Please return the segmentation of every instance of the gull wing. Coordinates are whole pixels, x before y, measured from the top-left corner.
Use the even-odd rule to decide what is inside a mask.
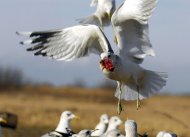
[[[142,62],[144,58],[148,55],[151,56],[155,56],[154,50],[152,49],[152,45],[149,38],[149,31],[148,20],[151,16],[156,5],[157,1],[155,0],[127,0],[117,9],[112,17],[112,23],[113,27],[116,37],[120,51],[120,55],[123,57],[127,57],[138,64]]]
[[[22,40],[21,44],[26,45],[33,45],[29,48],[27,48],[27,51],[34,51],[34,55],[40,55],[49,57],[58,60],[70,61],[75,59],[89,55],[91,53],[95,53],[99,55],[103,52],[113,52],[109,42],[104,34],[100,28],[94,25],[77,25],[79,26],[75,26],[63,29],[57,30],[46,31],[26,32],[17,32],[18,35],[22,35],[29,36],[29,40],[23,41]]]
[[[91,7],[93,7],[97,5],[98,4],[98,0],[92,0],[90,6]]]

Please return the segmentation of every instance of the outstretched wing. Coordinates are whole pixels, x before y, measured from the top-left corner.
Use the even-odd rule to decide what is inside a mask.
[[[152,56],[156,55],[155,54],[152,48],[152,46],[149,39],[149,33],[148,20],[151,16],[156,5],[157,1],[155,0],[126,0],[123,5],[120,6],[116,11],[112,17],[112,23],[117,40],[120,51],[120,55],[123,57],[127,57],[126,56],[136,63],[141,63],[143,60],[147,55]]]
[[[103,52],[113,52],[109,42],[104,34],[99,27],[98,27],[94,25],[79,25],[77,26],[71,27],[60,30],[45,31],[31,32],[16,32],[18,33],[16,34],[29,36],[30,39],[25,41],[21,42],[21,44],[28,45],[32,45],[32,47],[28,48],[27,47],[27,51],[35,51],[34,55],[40,55],[50,57],[57,60],[61,60],[70,61],[74,59],[86,56],[91,53],[95,53],[100,55]]]

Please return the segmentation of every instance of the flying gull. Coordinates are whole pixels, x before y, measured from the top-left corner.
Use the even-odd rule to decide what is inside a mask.
[[[56,60],[60,60],[69,61],[86,56],[92,53],[98,54],[100,57],[100,67],[104,75],[109,78],[113,80],[117,81],[118,85],[117,87],[115,96],[119,98],[118,103],[118,113],[120,114],[123,109],[121,102],[122,99],[127,100],[137,100],[137,110],[140,106],[140,100],[150,97],[159,92],[166,84],[167,79],[168,75],[164,72],[158,72],[152,71],[145,69],[139,65],[144,59],[147,55],[154,56],[154,52],[151,44],[149,39],[148,30],[148,20],[152,14],[156,4],[156,0],[126,0],[114,13],[112,17],[112,23],[115,35],[118,43],[119,53],[115,54],[107,38],[101,29],[101,28],[95,25],[78,25],[71,27],[63,29],[46,31],[26,32],[17,32],[17,34],[22,35],[29,36],[31,39],[21,42],[21,44],[28,45],[34,45],[26,50],[29,51],[35,51],[34,55],[40,55],[51,58]]]

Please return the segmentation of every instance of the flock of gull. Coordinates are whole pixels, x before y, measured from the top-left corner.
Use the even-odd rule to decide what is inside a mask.
[[[137,100],[137,109],[139,109],[141,105],[140,100],[150,97],[159,92],[166,84],[168,75],[164,72],[150,71],[140,66],[146,56],[155,56],[155,53],[149,38],[149,28],[148,21],[152,14],[156,6],[157,0],[126,0],[116,9],[115,0],[92,0],[91,6],[97,5],[97,9],[95,13],[83,19],[78,20],[81,24],[63,29],[45,31],[23,32],[17,32],[17,34],[29,37],[30,38],[19,43],[26,45],[31,45],[31,47],[27,48],[27,51],[32,51],[36,56],[40,55],[46,57],[57,60],[70,61],[86,56],[92,53],[99,55],[100,59],[99,65],[104,75],[108,78],[117,82],[117,86],[115,95],[118,99],[118,104],[117,111],[119,115],[123,109],[121,100]],[[118,48],[118,54],[114,53],[110,43],[104,32],[104,27],[105,27],[111,24],[114,35],[113,34],[113,39]],[[80,74],[80,70],[78,70]]]
[[[99,122],[94,129],[85,129],[81,130],[78,134],[74,133],[70,126],[70,123],[72,119],[78,119],[79,117],[75,115],[70,111],[64,111],[61,116],[59,123],[56,129],[40,137],[139,137],[148,137],[148,134],[146,133],[142,135],[138,134],[137,129],[137,123],[133,120],[126,120],[124,124],[125,130],[125,135],[123,135],[119,129],[119,126],[123,124],[123,122],[120,118],[119,116],[113,116],[109,118],[110,117],[106,114],[102,114],[100,117],[100,121]],[[160,131],[157,135],[156,137],[177,137],[177,135],[173,133],[171,133],[164,131]]]

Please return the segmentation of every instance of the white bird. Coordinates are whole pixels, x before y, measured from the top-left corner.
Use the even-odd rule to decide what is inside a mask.
[[[104,132],[104,136],[105,134],[106,136],[109,131],[118,129],[121,124],[123,123],[121,119],[117,116],[112,116],[109,121],[108,127],[105,133]]]
[[[63,29],[57,30],[46,31],[28,32],[17,32],[17,34],[22,35],[29,36],[30,39],[20,43],[26,45],[30,44],[34,45],[32,47],[27,49],[27,51],[36,51],[33,55],[40,55],[59,60],[70,61],[82,57],[89,55],[91,53],[95,53],[99,55],[101,59],[100,62],[100,67],[104,75],[109,78],[113,80],[117,81],[118,85],[115,96],[119,98],[118,105],[118,113],[120,114],[122,110],[121,99],[128,100],[137,100],[137,110],[140,106],[140,100],[150,97],[161,90],[166,84],[167,74],[163,72],[156,72],[144,69],[138,63],[142,62],[146,55],[154,55],[150,42],[148,35],[148,25],[146,24],[156,4],[156,0],[126,0],[123,5],[118,8],[114,13],[112,17],[112,23],[117,40],[118,41],[119,53],[118,55],[114,54],[114,53],[108,40],[105,35],[99,27],[95,25],[79,25]]]
[[[135,121],[133,120],[127,120],[125,123],[125,133],[126,135],[124,136],[129,137],[138,137],[137,129],[137,125]]]
[[[109,120],[109,116],[106,114],[102,114],[100,118],[100,120],[98,124],[96,126],[94,132],[92,132],[91,136],[102,136],[100,135],[104,134],[105,130],[106,131],[108,124]]]
[[[160,131],[157,135],[156,137],[176,137],[178,136],[174,133],[170,133],[166,131]]]
[[[71,135],[75,133],[71,130],[70,125],[70,121],[73,119],[79,119],[79,117],[75,115],[70,111],[64,111],[61,115],[59,123],[56,129],[53,131],[42,136],[43,137],[52,137],[56,136],[57,137],[68,137],[73,136]]]
[[[92,0],[91,5],[92,6],[96,6],[97,4],[97,7],[96,12],[89,16],[85,18],[80,20],[80,23],[83,24],[93,24],[98,26],[102,28],[111,24],[111,17],[114,12],[116,7],[115,2],[115,0]]]

